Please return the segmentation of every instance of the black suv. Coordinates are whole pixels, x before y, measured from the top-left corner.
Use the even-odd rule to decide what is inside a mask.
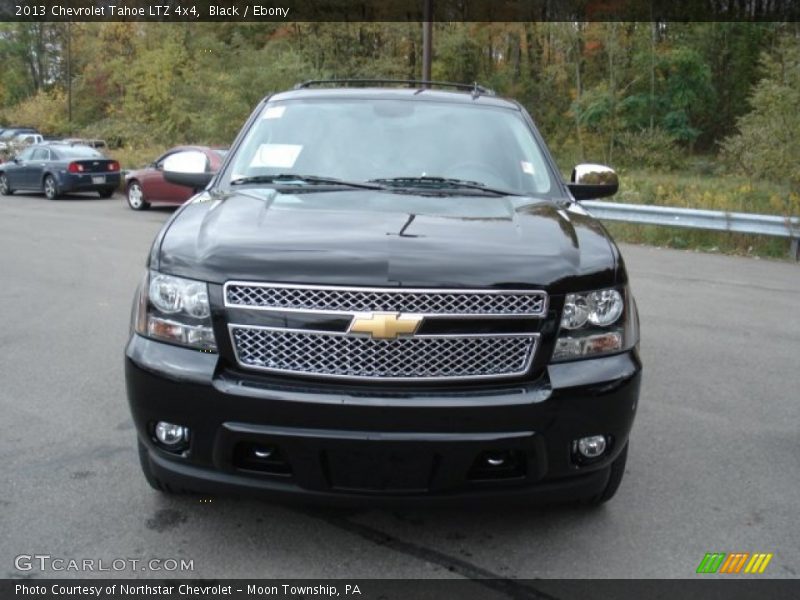
[[[246,122],[218,174],[208,174],[204,157],[182,152],[164,165],[169,181],[205,189],[177,211],[155,238],[135,301],[125,363],[128,397],[138,433],[141,464],[149,484],[163,492],[247,491],[334,501],[424,498],[427,502],[503,497],[602,502],[613,496],[622,478],[640,385],[638,314],[620,253],[604,228],[575,201],[616,193],[617,176],[605,166],[579,165],[565,184],[529,114],[517,103],[478,86],[421,82],[308,82],[264,99]]]

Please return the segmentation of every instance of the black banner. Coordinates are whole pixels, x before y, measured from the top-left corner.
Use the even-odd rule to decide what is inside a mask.
[[[460,600],[504,598],[543,600],[619,600],[659,598],[689,600],[758,600],[800,597],[800,580],[744,579],[740,577],[712,578],[699,576],[695,579],[679,580],[527,580],[505,579],[389,580],[367,579],[297,580],[184,580],[20,579],[4,579],[0,584],[0,597],[4,600],[27,598],[46,600],[152,600],[224,599],[245,600],[319,598],[348,598],[362,600],[456,599]]]
[[[800,14],[800,3],[795,0],[243,0],[1,0],[0,5],[0,21],[124,21],[187,22],[204,21],[241,22],[346,21],[423,21],[426,2],[430,2],[434,21],[510,22],[519,21],[797,21]]]

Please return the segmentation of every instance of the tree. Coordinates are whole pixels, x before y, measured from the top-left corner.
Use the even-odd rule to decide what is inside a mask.
[[[774,52],[764,54],[761,62],[765,77],[756,84],[750,97],[751,111],[737,120],[738,133],[723,141],[723,151],[728,163],[752,177],[768,178],[782,182],[788,182],[795,191],[800,191],[800,112],[800,47],[794,35],[787,35],[780,40]]]
[[[690,48],[680,47],[664,51],[652,60],[651,80],[640,77],[637,85],[621,102],[626,128],[636,130],[659,127],[669,134],[673,139],[691,146],[701,133],[700,124],[702,115],[706,108],[713,103],[715,94],[712,84],[711,71],[700,53]],[[637,57],[643,64],[651,60],[641,55]]]

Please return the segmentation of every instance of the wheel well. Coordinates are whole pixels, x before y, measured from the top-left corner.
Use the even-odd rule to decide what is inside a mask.
[[[41,191],[44,193],[45,189],[44,182],[49,175],[53,180],[55,186],[55,190],[56,194],[60,194],[60,187],[58,177],[53,173],[49,171],[45,171],[42,176],[40,184],[41,184]]]

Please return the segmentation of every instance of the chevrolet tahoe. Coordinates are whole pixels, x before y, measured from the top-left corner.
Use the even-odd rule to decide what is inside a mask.
[[[125,350],[127,394],[137,431],[140,463],[147,481],[161,492],[242,492],[326,502],[462,502],[486,499],[605,502],[615,494],[623,476],[641,378],[638,313],[621,254],[605,229],[582,208],[578,200],[613,195],[619,186],[615,172],[605,166],[582,164],[564,181],[529,113],[519,104],[479,86],[421,82],[308,82],[264,98],[247,120],[217,174],[208,173],[202,156],[184,153],[164,165],[166,179],[202,190],[172,215],[154,240],[133,306],[131,334]]]

